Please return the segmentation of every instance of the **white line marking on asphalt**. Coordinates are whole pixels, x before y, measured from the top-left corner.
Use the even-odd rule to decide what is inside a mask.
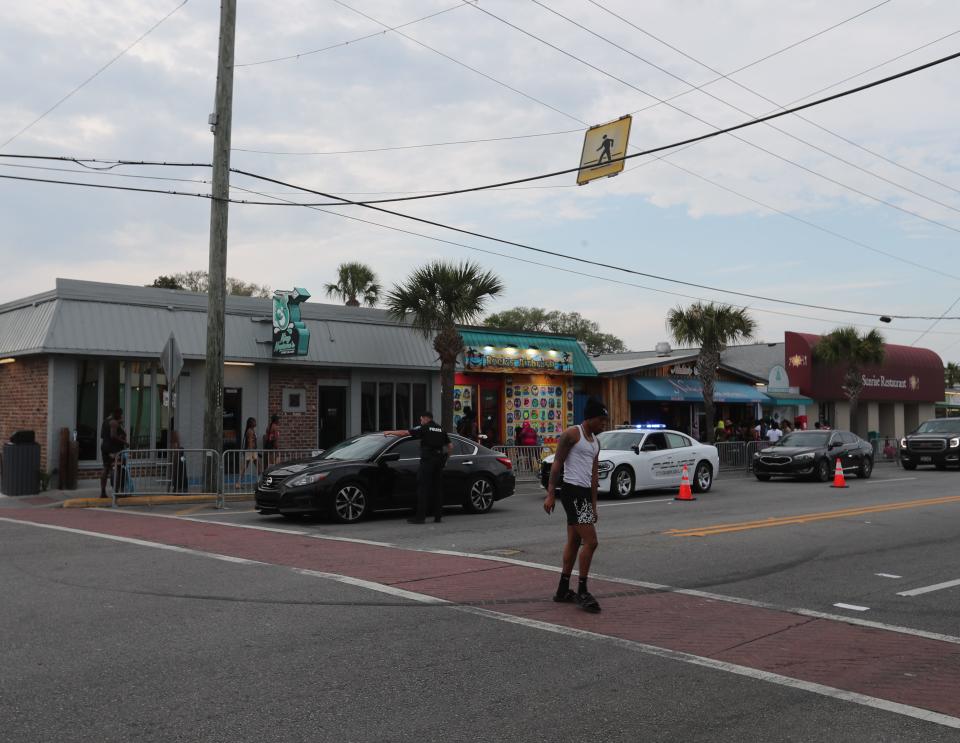
[[[901,579],[903,576],[893,574],[885,573],[875,573],[876,576],[881,577],[893,579]]]
[[[598,507],[611,507],[624,506],[637,505],[649,503],[671,502],[674,498],[668,498],[664,499],[647,500],[624,502],[618,503],[598,504]]]
[[[769,672],[700,656],[532,619],[513,616],[478,607],[455,605],[438,598],[343,575],[296,568],[286,568],[299,574],[326,579],[422,603],[444,605],[453,610],[579,639],[603,642],[641,653],[746,677],[885,711],[960,730],[960,718],[950,716],[845,690],[792,678]],[[285,567],[255,561],[132,538],[86,531],[80,529],[0,517],[0,521],[21,525],[31,526],[160,549],[242,564],[267,565],[274,567]]]
[[[150,541],[129,537],[99,533],[75,528],[0,517],[0,521],[15,524],[32,526],[69,533],[100,538],[140,546],[156,548],[180,553],[206,557],[236,564],[265,565],[270,564],[244,558],[196,550],[179,546]]]
[[[918,588],[898,593],[899,596],[911,597],[949,588],[960,586],[960,579],[958,579]]]
[[[836,603],[832,605],[838,608],[861,612],[870,610],[870,608],[868,607],[843,603]]]
[[[882,484],[894,482],[901,482],[914,480],[918,479],[915,477],[906,477],[902,478],[880,479],[874,480],[872,479],[865,484]]]
[[[786,606],[739,597],[691,589],[683,589],[663,584],[593,573],[595,579],[659,591],[668,592],[788,613],[868,627],[960,645],[960,637],[868,620],[846,615],[841,615],[796,607]],[[560,567],[506,557],[452,550],[404,546],[386,542],[350,538],[311,533],[313,538],[401,549],[410,551],[471,558],[528,567],[554,573],[561,573]],[[308,532],[253,525],[229,523],[218,524],[222,527],[256,529],[288,534],[304,535]],[[210,524],[202,519],[177,517],[172,515],[141,512],[137,515],[195,521],[199,523]],[[99,512],[113,512],[108,509]]]

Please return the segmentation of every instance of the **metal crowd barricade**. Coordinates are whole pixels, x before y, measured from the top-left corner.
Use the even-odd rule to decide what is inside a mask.
[[[747,449],[746,468],[748,471],[752,471],[754,454],[767,448],[773,445],[771,441],[751,441],[747,443]]]
[[[112,477],[112,506],[117,507],[117,497],[169,495],[219,495],[221,488],[222,468],[220,454],[214,450],[198,449],[126,449],[115,455]]]
[[[718,451],[721,472],[725,469],[750,469],[750,459],[748,455],[748,444],[753,442],[717,442],[715,445]]]
[[[250,495],[254,494],[258,480],[265,470],[274,465],[308,459],[323,452],[319,449],[233,449],[224,451],[222,457],[222,491],[218,500],[218,507],[222,507],[225,494],[233,493],[243,495]]]
[[[502,453],[511,460],[514,472],[518,480],[539,480],[542,459],[552,453],[548,447],[538,446],[516,446],[509,445],[492,447],[495,451]]]
[[[899,446],[897,437],[891,434],[880,434],[879,436],[870,440],[873,449],[874,459],[874,463],[885,462],[894,463],[898,463]]]

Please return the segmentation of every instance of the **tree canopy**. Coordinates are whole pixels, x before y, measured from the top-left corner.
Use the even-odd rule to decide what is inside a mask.
[[[612,353],[625,351],[626,347],[622,340],[614,335],[601,332],[599,324],[585,318],[578,312],[564,312],[535,307],[516,307],[499,313],[492,314],[483,321],[483,326],[505,330],[513,330],[519,332],[546,332],[571,336],[584,343],[591,354]]]
[[[201,270],[196,270],[157,277],[149,287],[182,290],[203,293],[207,292],[209,280],[207,271]],[[245,282],[239,279],[227,277],[226,282],[226,293],[235,296],[252,296],[262,298],[268,298],[272,296],[272,291],[269,286]]]
[[[358,307],[362,304],[369,307],[375,307],[381,294],[381,287],[377,282],[377,277],[373,269],[363,263],[355,262],[347,262],[339,265],[337,269],[338,275],[337,281],[333,283],[327,283],[324,287],[327,296],[340,298],[347,306]]]

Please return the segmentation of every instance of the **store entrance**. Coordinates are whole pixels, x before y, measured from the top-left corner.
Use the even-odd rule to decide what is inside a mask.
[[[479,392],[480,406],[479,421],[480,433],[487,437],[481,440],[485,446],[491,447],[501,444],[501,430],[502,412],[501,403],[502,391],[500,383],[495,386],[481,385]]]
[[[346,438],[346,397],[347,387],[318,387],[318,448],[327,449],[340,442]]]

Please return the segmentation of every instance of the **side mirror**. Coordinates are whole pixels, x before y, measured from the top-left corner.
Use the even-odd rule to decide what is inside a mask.
[[[379,458],[378,463],[381,464],[398,461],[400,458],[399,452],[390,452],[383,455]]]
[[[641,454],[640,453],[640,449],[639,444],[636,444],[631,447],[631,450],[637,455]]]

